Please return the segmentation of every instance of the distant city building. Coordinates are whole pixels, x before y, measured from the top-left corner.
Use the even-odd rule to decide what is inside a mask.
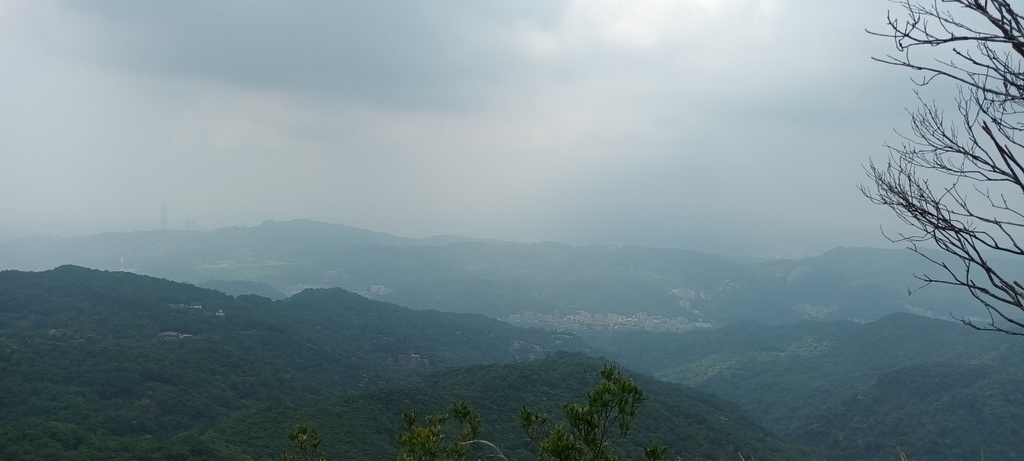
[[[402,367],[414,368],[421,367],[425,367],[429,366],[429,360],[422,358],[418,355],[411,352],[408,354],[400,354],[398,357],[398,365]]]

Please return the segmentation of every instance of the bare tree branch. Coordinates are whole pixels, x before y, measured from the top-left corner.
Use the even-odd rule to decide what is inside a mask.
[[[941,269],[940,276],[918,275],[924,285],[939,284],[964,287],[988,311],[987,321],[960,316],[959,321],[973,328],[1024,336],[1024,286],[999,266],[1000,256],[1024,256],[1024,160],[1016,157],[1024,148],[1024,18],[1008,0],[895,0],[899,14],[889,13],[885,31],[868,33],[892,39],[897,53],[874,60],[915,71],[914,83],[923,86],[942,79],[955,83],[959,89],[952,99],[958,116],[948,120],[939,105],[926,103],[918,93],[919,109],[910,113],[910,133],[902,136],[901,145],[889,145],[889,158],[883,166],[871,162],[865,169],[872,185],[860,187],[863,194],[874,203],[889,207],[913,231],[887,239],[908,244],[909,248]],[[930,243],[962,263],[954,266],[921,250],[919,243]]]

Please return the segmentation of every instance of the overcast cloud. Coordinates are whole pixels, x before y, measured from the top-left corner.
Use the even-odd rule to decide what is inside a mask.
[[[865,28],[882,28],[889,4],[881,0],[415,1],[26,2],[0,1],[0,239],[42,231],[64,235],[158,228],[160,204],[166,201],[172,228],[191,218],[203,229],[297,218],[308,218],[412,236],[456,234],[512,240],[750,249],[779,254],[808,254],[840,245],[885,245],[878,226],[894,222],[886,210],[871,206],[857,191],[867,159],[886,155],[882,144],[907,123],[904,108],[914,106],[910,75],[869,60],[890,51],[890,43],[863,33]]]

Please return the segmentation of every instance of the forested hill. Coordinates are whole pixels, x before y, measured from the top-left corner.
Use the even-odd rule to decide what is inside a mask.
[[[496,439],[518,446],[507,425],[517,406],[527,402],[551,411],[565,401],[580,399],[602,362],[576,355],[509,366],[494,365],[459,371],[459,365],[523,361],[544,356],[556,350],[587,350],[587,346],[576,336],[516,328],[479,315],[416,311],[376,301],[339,289],[308,290],[281,302],[254,296],[231,297],[215,291],[143,276],[66,266],[40,273],[0,271],[0,452],[3,460],[101,460],[277,459],[288,444],[283,435],[291,425],[305,420],[315,425],[345,459],[377,460],[392,457],[402,409],[415,408],[424,412],[440,408],[454,397],[470,397],[494,424]],[[795,452],[745,416],[733,405],[687,388],[644,380],[652,399],[644,414],[652,418],[636,436],[665,438],[662,442],[686,451],[682,459],[700,459],[699,453],[730,453],[737,448],[772,459],[771,452],[789,455]]]
[[[1024,373],[989,364],[935,362],[908,366],[882,374],[872,384],[837,402],[824,407],[806,420],[793,432],[794,436],[833,455],[838,459],[855,460],[880,460],[894,459],[895,447],[900,447],[912,459],[943,460],[1024,459],[1024,444],[1020,436],[1024,431]]]
[[[166,332],[177,332],[189,340],[217,341],[227,345],[253,347],[288,361],[304,356],[302,344],[315,344],[374,370],[382,363],[394,362],[399,354],[414,352],[438,366],[521,360],[555,349],[582,350],[587,346],[574,335],[518,328],[480,315],[417,311],[388,303],[370,300],[342,289],[308,290],[285,300],[275,301],[256,296],[231,297],[219,292],[170,281],[121,272],[108,272],[69,266],[43,272],[2,271],[0,277],[0,327],[7,333],[106,339],[153,339]],[[272,348],[257,344],[276,344]]]
[[[370,300],[340,289],[314,290],[277,302],[254,296],[233,297],[189,285],[120,272],[106,272],[66,266],[40,273],[0,271],[0,408],[0,425],[13,430],[32,421],[57,421],[89,432],[128,436],[168,437],[183,431],[202,430],[236,411],[253,404],[308,405],[313,400],[344,392],[414,381],[423,370],[458,365],[526,360],[556,349],[582,350],[587,346],[575,336],[518,328],[478,315],[418,311]],[[413,368],[398,366],[399,355],[412,352],[428,362]]]
[[[583,336],[596,347],[607,349],[613,358],[666,380],[685,383],[728,399],[776,430],[791,434],[808,445],[823,449],[833,459],[883,460],[898,459],[895,448],[902,447],[914,459],[951,460],[978,459],[982,449],[993,459],[1017,459],[1024,450],[1020,437],[1004,437],[1009,432],[1024,430],[1019,421],[1024,421],[1024,342],[1018,337],[975,331],[958,323],[905,314],[893,314],[872,322],[805,322],[787,325],[768,325],[751,322],[736,323],[717,330],[675,334],[628,332],[594,332]]]
[[[498,445],[511,460],[529,461],[535,458],[518,424],[519,409],[525,405],[547,413],[554,422],[561,422],[562,405],[569,402],[582,403],[588,390],[598,382],[600,369],[608,361],[578,354],[560,353],[538,361],[510,364],[480,365],[442,370],[428,374],[421,385],[400,389],[384,389],[339,398],[320,408],[303,411],[297,416],[324,434],[324,451],[341,459],[394,459],[398,451],[391,434],[401,425],[397,414],[410,408],[423,416],[445,410],[455,399],[465,399],[482,413],[484,422],[481,437]],[[741,452],[746,459],[781,460],[811,459],[807,452],[787,442],[751,419],[732,403],[682,385],[662,382],[626,371],[634,377],[649,399],[641,406],[632,434],[621,444],[622,452],[635,456],[641,447],[657,441],[670,447],[668,459],[703,460],[734,459]],[[245,418],[246,427],[265,431],[260,438],[272,440],[272,431],[281,415],[263,412]],[[245,436],[218,428],[211,432],[234,442]],[[480,451],[479,459],[491,459],[492,452]]]
[[[787,325],[768,325],[752,322],[737,323],[717,330],[676,335],[635,332],[609,332],[588,334],[584,337],[596,347],[604,349],[614,358],[628,365],[670,381],[681,382],[714,392],[738,403],[754,415],[775,426],[787,429],[826,404],[836,402],[860,388],[869,385],[881,374],[910,365],[940,361],[951,363],[989,363],[1013,370],[1024,370],[1024,342],[1010,337],[975,331],[955,322],[930,319],[908,314],[894,314],[863,324],[851,322],[805,322]]]

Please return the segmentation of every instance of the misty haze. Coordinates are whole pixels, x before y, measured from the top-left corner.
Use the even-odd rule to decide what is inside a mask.
[[[1024,456],[1024,194],[1024,17],[1013,2],[839,0],[416,2],[95,2],[0,0],[0,317],[0,460],[473,460],[904,460],[1019,459]]]

